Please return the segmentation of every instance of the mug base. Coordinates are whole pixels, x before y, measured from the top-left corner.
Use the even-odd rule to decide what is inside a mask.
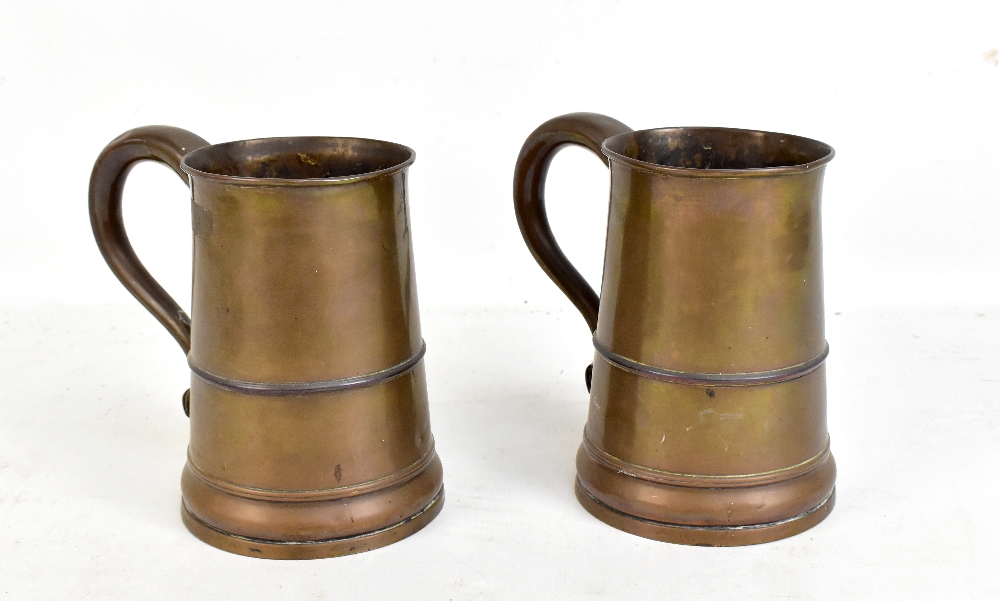
[[[433,520],[443,508],[444,490],[442,486],[434,498],[419,512],[399,522],[378,530],[342,538],[313,541],[280,541],[250,538],[223,531],[203,522],[191,513],[183,499],[181,510],[183,522],[189,531],[202,541],[217,548],[236,554],[252,557],[281,560],[319,559],[360,553],[392,544],[417,532]]]
[[[827,517],[835,505],[835,489],[817,506],[793,517],[775,522],[740,526],[697,526],[659,522],[624,513],[603,503],[588,492],[577,477],[575,487],[577,499],[590,514],[612,527],[644,538],[671,543],[698,546],[741,546],[765,543],[793,536],[811,528]]]

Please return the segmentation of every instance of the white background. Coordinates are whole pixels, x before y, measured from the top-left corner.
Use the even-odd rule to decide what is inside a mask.
[[[65,3],[0,1],[0,594],[15,598],[374,598],[481,599],[534,598],[898,598],[946,594],[978,599],[999,595],[996,505],[1000,494],[1000,55],[1000,5],[993,2],[904,3],[590,2],[119,2]],[[186,363],[171,338],[116,282],[92,241],[86,206],[89,171],[102,146],[125,130],[145,124],[179,125],[213,142],[279,135],[347,135],[395,140],[418,151],[409,184],[434,431],[444,464],[448,496],[443,513],[426,529],[394,546],[353,557],[307,562],[268,562],[229,555],[194,540],[180,524],[178,480],[188,431],[178,398],[187,384]],[[839,468],[837,509],[821,526],[792,539],[752,548],[706,549],[665,545],[618,532],[589,517],[572,498],[573,459],[587,412],[581,372],[593,353],[584,322],[535,264],[518,234],[511,199],[513,163],[526,134],[549,117],[580,110],[606,113],[636,128],[689,125],[732,126],[794,133],[822,140],[837,149],[824,189],[824,242],[830,358],[830,429]],[[162,165],[140,165],[126,185],[126,219],[134,245],[149,269],[185,306],[190,295],[190,216],[185,185]],[[600,284],[608,179],[600,162],[585,150],[567,149],[552,165],[547,195],[553,227],[566,252],[595,287]]]

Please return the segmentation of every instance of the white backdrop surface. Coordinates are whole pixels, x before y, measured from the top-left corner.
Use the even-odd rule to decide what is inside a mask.
[[[1000,5],[994,2],[892,3],[448,2],[118,2],[0,2],[0,409],[0,594],[15,598],[387,598],[442,599],[575,598],[904,598],[930,596],[997,597],[1000,532],[990,508],[1000,492],[1000,37]],[[278,135],[347,135],[395,140],[417,150],[408,180],[434,431],[445,468],[447,505],[430,527],[394,546],[353,557],[300,563],[268,562],[228,555],[196,541],[180,524],[178,479],[188,432],[178,399],[187,382],[186,363],[167,333],[137,305],[104,265],[91,236],[85,200],[91,165],[104,144],[129,128],[156,123],[184,127],[213,142]],[[830,430],[839,467],[837,508],[821,526],[794,538],[749,549],[702,549],[660,544],[621,533],[589,517],[572,497],[573,459],[587,411],[581,373],[593,353],[583,320],[535,264],[518,234],[511,197],[513,163],[526,134],[549,117],[580,110],[606,113],[636,128],[687,125],[732,126],[794,133],[829,142],[839,153],[827,169],[823,213],[830,364]],[[130,237],[148,268],[184,306],[190,295],[190,218],[185,185],[162,165],[140,165],[128,180],[125,211]],[[567,149],[552,164],[547,195],[553,229],[567,253],[596,288],[600,284],[608,179],[600,162],[584,150]]]

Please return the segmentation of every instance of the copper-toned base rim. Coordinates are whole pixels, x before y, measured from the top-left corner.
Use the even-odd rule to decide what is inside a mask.
[[[307,542],[287,542],[249,538],[222,531],[203,522],[193,515],[182,501],[182,519],[189,531],[202,541],[222,550],[241,555],[259,558],[280,560],[329,558],[359,553],[386,546],[414,534],[433,520],[441,511],[444,501],[443,485],[436,496],[422,509],[411,517],[379,530],[349,537]]]
[[[765,543],[793,536],[811,528],[825,519],[833,509],[835,502],[835,490],[817,506],[794,517],[776,522],[743,526],[694,526],[659,522],[627,514],[610,507],[591,495],[577,477],[575,487],[577,499],[590,514],[605,523],[617,529],[642,537],[663,542],[699,546],[741,546]]]

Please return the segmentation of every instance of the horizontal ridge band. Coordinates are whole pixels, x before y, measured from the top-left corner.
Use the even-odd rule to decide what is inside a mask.
[[[659,470],[630,463],[612,455],[600,448],[584,434],[583,446],[590,458],[604,467],[621,474],[659,484],[674,486],[702,488],[738,488],[764,485],[792,479],[803,475],[815,469],[830,456],[830,441],[828,437],[823,449],[815,455],[799,463],[781,468],[755,473],[725,475],[691,474]]]
[[[206,383],[229,391],[247,394],[269,396],[292,396],[343,391],[374,386],[399,377],[411,370],[422,360],[426,351],[426,343],[422,341],[418,352],[401,363],[380,371],[353,377],[322,381],[270,383],[231,379],[211,373],[197,366],[189,359],[189,366],[193,374]]]
[[[328,501],[358,496],[391,487],[411,479],[423,471],[437,455],[433,442],[427,452],[414,462],[398,471],[373,480],[329,489],[309,490],[269,489],[237,484],[207,473],[188,456],[188,464],[192,474],[209,486],[226,493],[239,497],[272,502],[311,502]]]
[[[708,373],[679,371],[646,365],[617,354],[604,347],[594,335],[593,342],[596,352],[611,365],[643,377],[667,382],[696,385],[737,386],[750,386],[783,382],[804,376],[821,366],[829,354],[829,345],[827,344],[819,355],[805,362],[784,368],[769,371],[738,373]]]

